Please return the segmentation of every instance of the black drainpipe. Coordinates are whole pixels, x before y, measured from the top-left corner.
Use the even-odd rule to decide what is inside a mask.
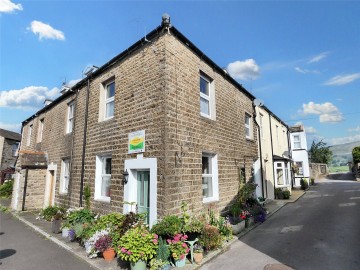
[[[260,126],[257,121],[256,118],[256,111],[254,106],[254,121],[258,128],[258,138],[259,144],[260,160],[261,178],[261,184],[262,196],[264,199],[264,185],[263,168],[262,150],[261,143],[261,139]]]
[[[288,127],[287,131],[288,143],[288,149],[290,161],[290,166],[291,166],[293,161],[292,160],[291,144],[290,137],[290,132]],[[293,167],[290,167],[291,179],[291,189],[293,189],[293,186],[295,178],[292,168]]]
[[[84,133],[83,139],[82,158],[81,174],[80,185],[80,207],[84,206],[83,205],[83,195],[84,177],[85,157],[86,144],[87,134],[87,129],[88,115],[88,111],[89,93],[90,83],[90,79],[88,76],[87,87],[86,95],[85,114]]]
[[[272,131],[271,119],[271,115],[269,114],[270,131],[271,147],[271,152],[272,156],[271,160],[272,160],[273,173],[274,187],[273,185],[274,193],[274,197],[275,195],[275,191],[276,179],[276,175],[275,171],[274,162],[273,157],[274,159],[273,148]]]
[[[26,168],[25,179],[24,183],[23,196],[22,207],[22,211],[25,211],[25,206],[26,192],[27,188],[28,174],[28,167]]]

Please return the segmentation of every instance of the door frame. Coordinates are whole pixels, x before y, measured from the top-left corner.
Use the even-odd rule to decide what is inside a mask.
[[[57,164],[54,164],[52,161],[52,163],[48,165],[46,176],[45,192],[44,197],[43,207],[45,208],[49,206],[53,206],[55,201],[55,195],[57,175]],[[53,178],[51,172],[51,171],[53,171]],[[49,197],[52,195],[52,198]]]
[[[150,228],[156,222],[157,218],[157,158],[143,158],[143,154],[138,154],[136,159],[131,159],[125,160],[124,171],[127,170],[129,174],[128,183],[124,185],[124,201],[129,202],[137,202],[137,171],[142,171],[146,170],[149,171],[150,181],[149,186],[150,190],[149,221]],[[125,214],[131,211],[132,207],[128,204],[124,204],[123,213]]]

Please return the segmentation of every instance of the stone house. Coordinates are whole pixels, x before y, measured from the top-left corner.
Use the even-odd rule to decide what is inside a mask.
[[[310,178],[310,174],[309,161],[307,149],[307,145],[306,134],[305,129],[303,125],[298,125],[290,127],[290,137],[292,153],[292,157],[294,161],[295,168],[294,179],[294,187],[300,187],[300,180],[303,178],[307,179],[309,184]]]
[[[2,129],[0,129],[0,177],[1,175],[0,184],[2,184],[6,179],[10,179],[15,172],[14,167],[18,152],[18,147],[21,140],[21,134],[14,132]]]
[[[292,162],[290,149],[289,134],[289,127],[278,117],[265,106],[255,106],[256,114],[256,122],[259,127],[259,141],[258,154],[259,158],[255,164],[255,181],[258,185],[255,195],[270,199],[275,199],[275,188],[281,188],[291,190],[292,186],[292,175],[291,166]]]
[[[225,211],[237,194],[240,180],[246,181],[251,178],[254,162],[258,157],[257,135],[254,116],[253,96],[207,56],[171,24],[169,17],[163,16],[162,24],[130,47],[100,67],[87,70],[86,77],[71,88],[64,88],[60,97],[23,122],[23,139],[21,145],[21,155],[36,156],[41,160],[40,167],[46,159],[46,168],[34,168],[20,164],[26,157],[20,158],[17,165],[18,175],[15,187],[17,195],[12,204],[14,209],[19,210],[22,204],[28,209],[55,204],[71,207],[84,206],[83,188],[89,184],[91,191],[91,209],[100,212],[129,212],[131,207],[123,202],[137,202],[139,211],[147,212],[150,225],[166,214],[180,214],[181,202],[186,202],[192,211],[198,213],[211,207],[219,212]],[[32,189],[38,189],[38,202],[27,203]],[[28,178],[26,193],[24,187],[26,173]],[[31,180],[41,185],[30,185]]]

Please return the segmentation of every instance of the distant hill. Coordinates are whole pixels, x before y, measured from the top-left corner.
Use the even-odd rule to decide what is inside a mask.
[[[331,162],[331,165],[336,166],[346,165],[346,164],[348,161],[352,161],[352,149],[357,146],[360,146],[360,141],[356,142],[355,142],[338,145],[330,146],[330,149],[333,153],[333,158]]]

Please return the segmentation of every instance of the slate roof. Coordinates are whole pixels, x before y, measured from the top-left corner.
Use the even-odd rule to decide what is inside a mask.
[[[0,129],[0,136],[5,138],[14,140],[20,142],[21,140],[21,134],[14,132],[2,129]]]

